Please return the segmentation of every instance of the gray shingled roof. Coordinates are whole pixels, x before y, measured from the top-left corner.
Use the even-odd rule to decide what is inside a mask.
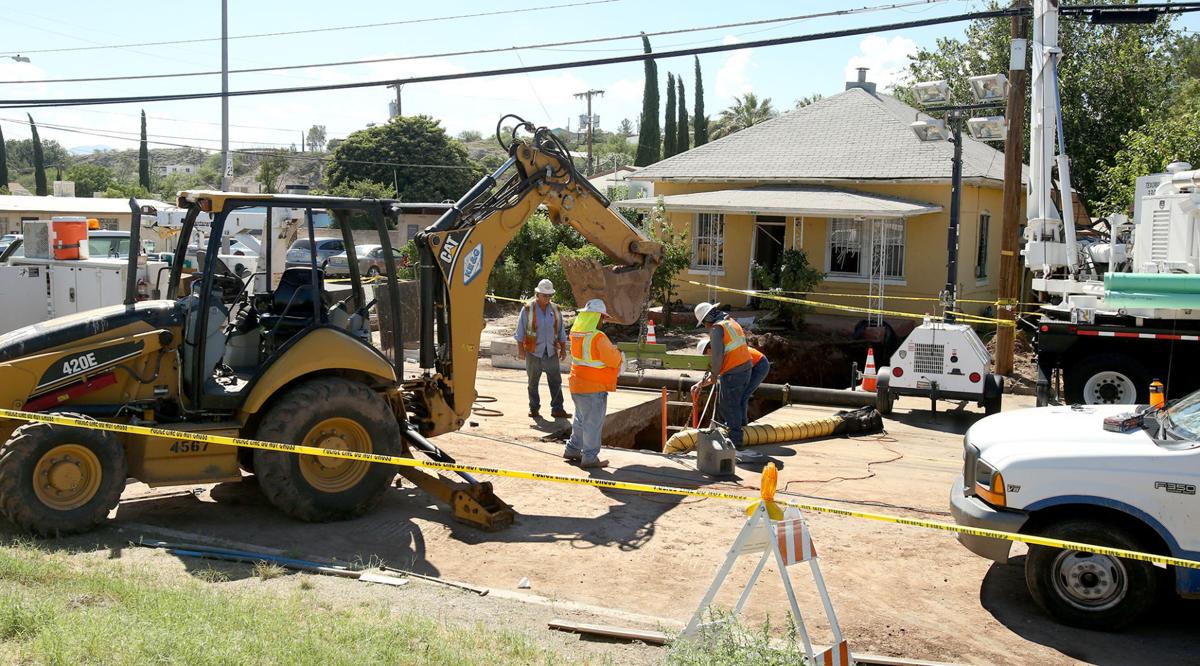
[[[950,179],[953,146],[948,141],[922,142],[909,127],[919,114],[917,110],[884,93],[871,94],[860,88],[851,89],[641,169],[632,178],[636,180],[798,182],[837,180]],[[1003,180],[1004,153],[964,135],[963,178]]]
[[[942,211],[941,205],[823,186],[764,186],[756,187],[633,199],[616,202],[616,206],[646,209],[653,208],[661,198],[667,210],[676,211],[743,213],[749,211],[768,214],[825,216],[864,216],[894,218],[912,217]]]

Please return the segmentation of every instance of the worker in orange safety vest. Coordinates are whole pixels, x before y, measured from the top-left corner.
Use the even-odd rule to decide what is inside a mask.
[[[693,309],[698,325],[710,330],[711,371],[719,380],[719,408],[722,419],[729,432],[729,439],[736,449],[743,448],[743,430],[746,420],[746,409],[753,365],[752,357],[742,327],[725,312],[719,309],[716,303],[700,303]]]
[[[571,435],[564,449],[563,457],[585,468],[601,468],[608,462],[599,458],[601,446],[601,433],[606,412],[608,393],[616,390],[617,378],[623,363],[623,355],[598,327],[602,320],[608,318],[606,306],[601,299],[591,299],[578,312],[569,337],[569,344],[572,363],[569,379],[569,386],[575,409]]]
[[[770,372],[771,366],[770,362],[764,353],[752,346],[748,346],[752,365],[750,379],[746,390],[743,396],[742,413],[745,414],[744,423],[749,423],[748,413],[749,401],[755,391],[762,383]],[[717,378],[709,372],[704,377],[692,390],[696,391],[717,382]],[[711,351],[711,338],[704,338],[697,344],[697,354],[706,355]]]

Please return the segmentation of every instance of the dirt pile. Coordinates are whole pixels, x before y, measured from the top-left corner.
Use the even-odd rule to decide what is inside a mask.
[[[1031,394],[1036,386],[1037,374],[1036,353],[1032,342],[1026,332],[1020,330],[1016,332],[1014,343],[1013,371],[1006,381],[1005,386],[1006,392],[1026,394]],[[996,339],[994,335],[987,343],[987,348],[994,358],[996,351]]]

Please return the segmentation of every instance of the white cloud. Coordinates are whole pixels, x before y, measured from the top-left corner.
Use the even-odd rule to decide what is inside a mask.
[[[715,91],[720,98],[729,99],[751,92],[753,88],[747,73],[751,59],[751,50],[734,51],[725,61],[716,74],[716,80]],[[723,40],[723,44],[732,44],[740,42],[736,36],[726,36]]]
[[[856,68],[866,67],[870,70],[867,75],[868,80],[876,83],[882,90],[893,86],[901,80],[907,68],[910,56],[916,53],[917,47],[913,40],[903,37],[886,38],[871,34],[859,43],[861,54],[850,57],[845,69],[846,81],[856,80],[857,74]]]

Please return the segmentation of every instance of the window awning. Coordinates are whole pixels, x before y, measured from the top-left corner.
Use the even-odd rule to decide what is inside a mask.
[[[661,199],[668,211],[834,217],[904,218],[939,212],[944,208],[936,204],[824,186],[799,186],[793,187],[766,186],[633,199],[614,202],[617,207],[641,209],[653,209]]]

